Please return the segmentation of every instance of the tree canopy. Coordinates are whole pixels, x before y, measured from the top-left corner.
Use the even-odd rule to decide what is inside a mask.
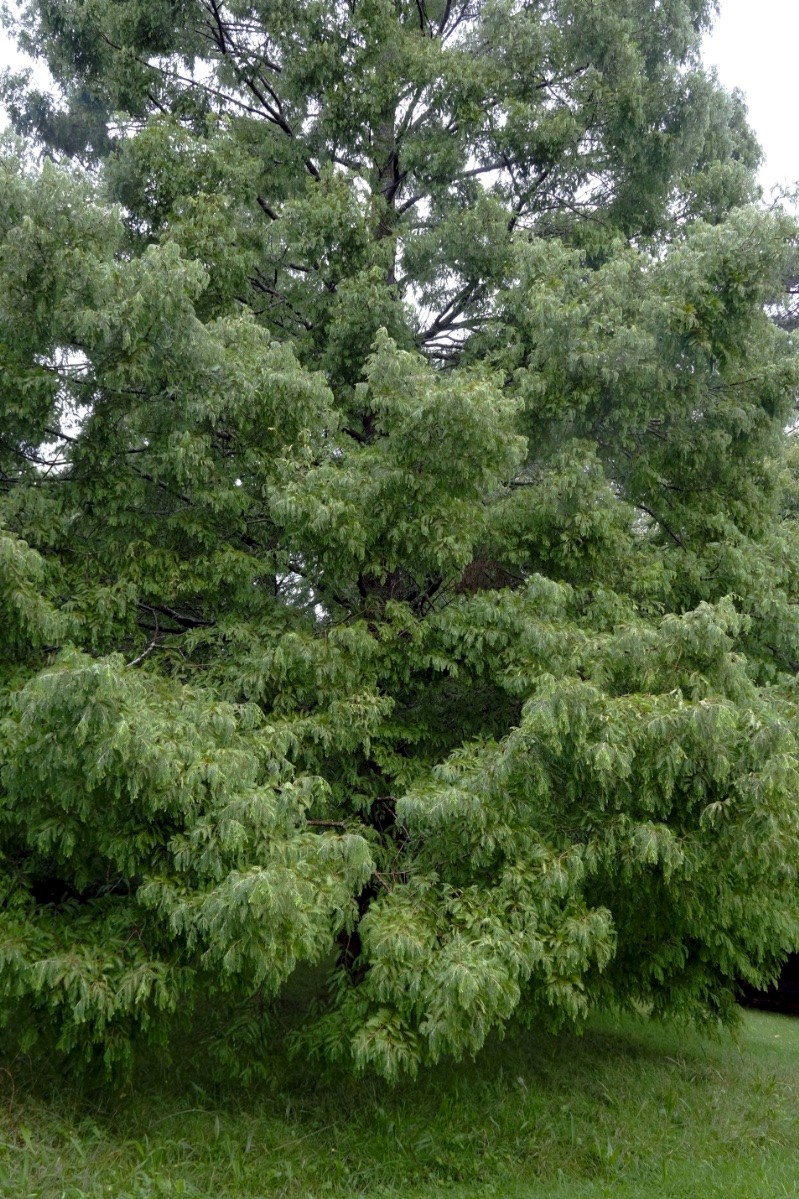
[[[608,1003],[705,1020],[733,1019],[736,982],[764,983],[799,941],[799,775],[796,672],[799,667],[799,496],[791,431],[799,372],[792,335],[775,320],[796,267],[796,226],[781,210],[762,206],[753,176],[760,156],[741,102],[702,68],[698,48],[715,6],[698,0],[37,0],[26,5],[19,41],[50,68],[56,92],[6,72],[2,93],[20,139],[6,139],[0,191],[0,1014],[12,1043],[123,1066],[148,1038],[167,1046],[179,1023],[218,1011],[233,1063],[246,1072],[268,1040],[268,1004],[302,963],[326,971],[326,986],[297,1033],[305,1048],[389,1075],[474,1050],[511,1019],[559,1026]]]

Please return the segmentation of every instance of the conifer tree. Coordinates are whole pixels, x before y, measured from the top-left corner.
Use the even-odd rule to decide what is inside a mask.
[[[169,1044],[179,1023],[216,1013],[231,1037],[229,1061],[246,1073],[268,1039],[267,1005],[303,963],[326,975],[322,998],[300,1029],[306,1048],[390,1075],[475,1050],[512,1019],[556,1027],[609,1004],[703,1020],[733,1019],[737,981],[763,984],[799,942],[799,810],[797,485],[790,428],[798,379],[792,335],[772,319],[795,266],[794,222],[759,205],[754,176],[759,154],[741,103],[702,69],[698,48],[714,6],[702,0],[32,0],[19,27],[21,44],[50,68],[57,90],[39,93],[24,76],[5,75],[3,94],[21,141],[7,142],[0,170],[0,1016],[11,1042],[122,1068],[140,1043]]]

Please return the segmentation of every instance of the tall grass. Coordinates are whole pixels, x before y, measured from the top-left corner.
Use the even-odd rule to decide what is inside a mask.
[[[210,1084],[200,1060],[188,1061],[176,1075],[155,1068],[132,1092],[114,1095],[61,1083],[19,1061],[1,1070],[0,1193],[4,1199],[243,1199],[370,1196],[374,1199],[480,1199],[498,1195],[510,1199],[678,1199],[775,1199],[799,1196],[799,1020],[747,1013],[740,1036],[708,1042],[693,1032],[636,1021],[596,1021],[583,1037],[519,1035],[493,1045],[474,1062],[451,1066],[392,1089],[372,1079],[356,1080],[278,1055],[269,1082],[245,1089]]]

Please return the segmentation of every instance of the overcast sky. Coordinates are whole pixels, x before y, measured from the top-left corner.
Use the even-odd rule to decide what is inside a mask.
[[[796,76],[799,63],[799,0],[721,0],[721,13],[713,33],[705,47],[705,62],[717,68],[721,82],[728,88],[738,87],[745,93],[751,123],[767,156],[760,174],[761,184],[767,189],[775,184],[799,182],[799,120],[797,116]]]
[[[716,66],[721,82],[728,88],[738,87],[744,92],[748,104],[750,121],[766,154],[766,160],[760,174],[761,183],[767,191],[774,185],[799,183],[799,122],[797,116],[796,74],[799,63],[799,0],[721,0],[721,13],[714,32],[705,45],[705,60],[708,66]],[[0,65],[7,65],[17,59],[5,35],[0,31]]]

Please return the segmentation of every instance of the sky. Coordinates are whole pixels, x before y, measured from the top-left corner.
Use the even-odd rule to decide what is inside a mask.
[[[705,65],[715,66],[722,84],[728,88],[738,87],[744,92],[749,110],[749,120],[758,137],[767,158],[760,172],[760,181],[767,193],[774,185],[799,183],[799,118],[797,113],[796,72],[799,59],[799,0],[721,0],[721,13],[713,33],[704,46]]]
[[[795,82],[796,65],[799,58],[799,0],[721,0],[721,11],[713,34],[707,39],[704,50],[705,64],[715,67],[723,86],[742,89],[747,100],[750,122],[757,134],[766,156],[760,175],[760,182],[767,194],[774,185],[799,183],[799,126]],[[7,35],[0,29],[0,67],[18,61]]]

